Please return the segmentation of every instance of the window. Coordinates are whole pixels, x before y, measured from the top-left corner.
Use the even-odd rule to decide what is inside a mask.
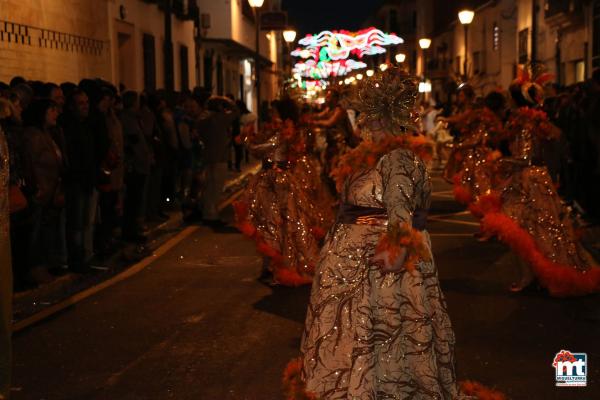
[[[184,91],[189,89],[189,69],[188,54],[188,50],[187,46],[181,45],[180,48],[180,72],[181,86],[179,90]]]
[[[520,31],[518,35],[518,59],[520,64],[524,64],[527,63],[528,57],[528,49],[529,29],[527,28]]]
[[[484,74],[485,72],[485,53],[481,51],[477,51],[473,53],[473,70],[474,74]]]
[[[600,1],[595,1],[593,11],[593,33],[592,56],[592,68],[600,68]]]
[[[155,45],[155,40],[153,35],[147,34],[143,34],[143,62],[144,84],[144,89],[148,92],[156,90],[156,68]]]
[[[213,88],[213,53],[208,51],[205,54],[203,63],[204,69],[204,87],[212,92]]]
[[[398,16],[396,8],[389,11],[389,30],[392,32],[398,32]]]
[[[216,70],[217,76],[217,94],[221,96],[224,94],[223,63],[221,57],[218,57],[217,62],[217,72]]]
[[[580,60],[575,62],[575,81],[576,83],[585,81],[585,62],[582,60]]]
[[[500,47],[500,29],[496,22],[494,22],[493,27],[493,42],[492,47],[494,51],[498,51]]]

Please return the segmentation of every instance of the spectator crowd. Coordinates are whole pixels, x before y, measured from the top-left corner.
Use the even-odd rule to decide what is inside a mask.
[[[164,92],[142,93],[121,89],[101,80],[82,80],[79,84],[27,81],[21,77],[14,77],[9,84],[0,82],[0,125],[8,143],[10,159],[10,229],[15,288],[20,290],[42,284],[68,272],[90,273],[127,243],[133,244],[143,254],[148,224],[168,220],[167,211],[181,209],[185,219],[201,218],[211,226],[221,226],[216,209],[228,169],[240,169],[244,155],[237,137],[244,128],[242,123],[253,126],[254,122],[243,102],[234,102],[232,97],[215,97],[201,87],[178,95]]]

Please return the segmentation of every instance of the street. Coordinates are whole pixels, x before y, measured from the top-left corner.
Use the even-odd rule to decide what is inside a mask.
[[[270,400],[282,399],[281,376],[286,363],[297,355],[310,288],[266,287],[256,281],[262,262],[252,243],[237,232],[215,233],[205,227],[200,227],[142,271],[17,334],[14,341],[14,400],[182,399],[221,400],[231,399]],[[568,399],[587,400],[600,399],[600,324],[591,318],[600,311],[599,297],[556,299],[535,288],[519,294],[510,293],[507,288],[515,278],[516,270],[506,249],[497,242],[479,243],[473,236],[478,223],[453,200],[450,187],[435,177],[435,190],[428,229],[432,235],[435,257],[457,338],[456,355],[458,378],[476,380],[502,391],[511,399]],[[563,349],[588,354],[588,388],[556,388],[552,363],[555,354]]]

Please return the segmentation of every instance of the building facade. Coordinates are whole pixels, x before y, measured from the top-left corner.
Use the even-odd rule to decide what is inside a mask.
[[[77,82],[85,78],[100,78],[129,89],[140,91],[162,89],[180,91],[203,85],[217,94],[233,94],[236,98],[246,100],[253,110],[255,101],[255,15],[247,0],[37,0],[0,0],[0,81],[7,81],[18,75],[30,80],[61,82]],[[277,32],[260,31],[261,98],[269,100],[278,95],[279,69],[282,40]],[[280,0],[266,1],[261,10],[280,10]]]
[[[377,10],[368,18],[363,22],[363,28],[374,27],[382,30],[387,33],[394,33],[401,37],[404,41],[402,44],[388,48],[386,53],[378,56],[370,58],[371,68],[375,68],[380,64],[384,62],[389,63],[395,63],[395,55],[400,53],[404,54],[406,58],[404,62],[406,67],[413,71],[418,71],[418,37],[417,32],[419,28],[419,24],[416,0],[385,0]]]
[[[255,64],[256,42],[256,15],[247,0],[216,1],[212,0],[197,0],[200,11],[200,44],[199,53],[200,77],[199,84],[220,95],[231,94],[236,98],[244,100],[250,110],[257,111],[255,81],[257,68]],[[260,30],[258,35],[260,52],[259,65],[261,88],[261,99],[268,101],[277,97],[281,79],[279,66],[282,46],[281,36],[278,32]],[[260,12],[280,10],[280,0],[266,0]]]
[[[497,88],[506,89],[515,77],[520,66],[533,62],[543,64],[547,70],[555,76],[555,81],[563,85],[571,85],[589,78],[593,69],[600,67],[600,0],[508,0],[453,2],[437,0],[425,0],[418,3],[417,12],[417,35],[432,38],[432,45],[426,53],[419,52],[419,57],[426,56],[425,60],[418,60],[417,65],[426,60],[425,77],[432,81],[434,96],[442,100],[463,80],[467,79],[481,96]],[[458,20],[457,12],[465,7],[475,10],[475,17],[466,32]],[[467,35],[467,43],[465,48],[465,31]]]

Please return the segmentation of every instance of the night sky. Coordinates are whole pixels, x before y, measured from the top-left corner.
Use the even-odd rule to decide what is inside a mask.
[[[354,30],[360,27],[361,24],[384,0],[283,0],[282,4],[282,8],[288,12],[289,22],[293,26],[299,31],[300,38],[309,33],[317,33],[323,30],[332,30],[343,29]]]

